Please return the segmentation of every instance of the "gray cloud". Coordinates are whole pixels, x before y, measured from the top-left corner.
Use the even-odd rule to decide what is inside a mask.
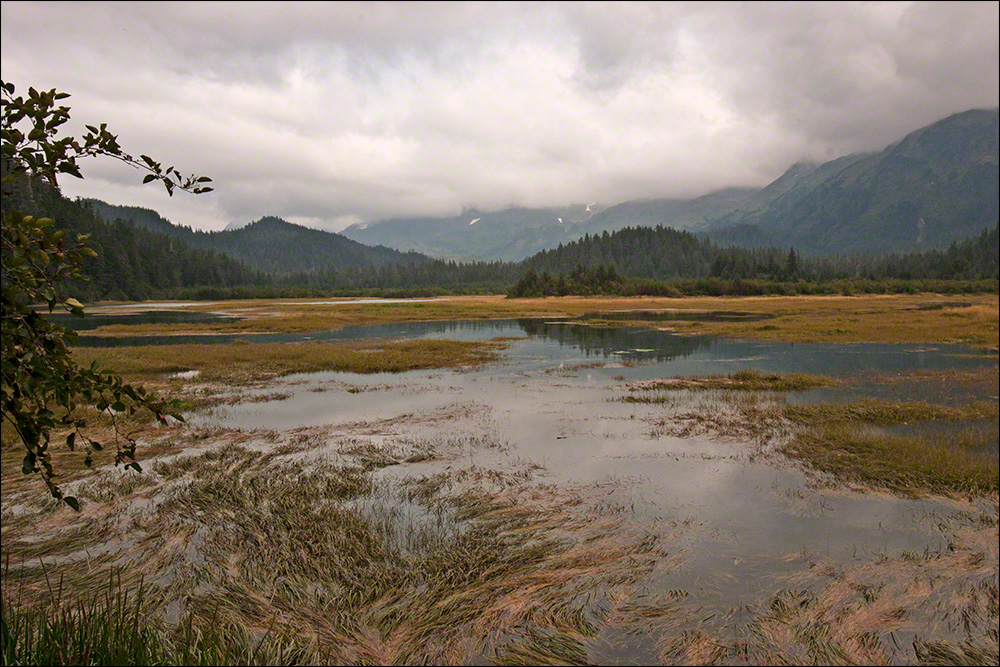
[[[318,227],[340,228],[350,222],[402,215],[454,214],[464,206],[551,205],[597,200],[612,203],[635,197],[694,196],[729,185],[763,185],[799,158],[825,159],[860,150],[877,150],[912,130],[957,111],[998,105],[998,14],[994,3],[779,4],[477,4],[6,3],[2,3],[2,77],[18,85],[70,91],[75,121],[108,121],[127,149],[149,153],[184,170],[212,175],[218,191],[208,196],[167,198],[154,189],[137,187],[137,174],[114,163],[87,164],[85,181],[63,184],[67,193],[156,208],[175,221],[209,229],[271,213]]]

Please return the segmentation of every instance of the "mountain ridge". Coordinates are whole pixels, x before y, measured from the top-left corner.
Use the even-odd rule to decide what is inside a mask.
[[[195,248],[215,251],[263,271],[279,274],[323,269],[333,266],[338,268],[381,267],[393,264],[408,264],[428,261],[428,257],[412,252],[401,252],[382,246],[367,246],[336,233],[313,229],[291,223],[275,216],[265,216],[234,229],[210,232],[194,230],[186,226],[174,224],[155,211],[140,207],[114,205],[95,199],[84,199],[84,203],[93,208],[96,214],[108,221],[121,219],[180,240]]]
[[[787,191],[762,205],[728,214],[710,224],[713,230],[753,224],[764,234],[816,255],[834,252],[897,252],[945,247],[997,222],[1000,205],[1000,170],[998,166],[998,113],[996,109],[974,109],[951,116],[913,131],[879,152],[842,157],[824,164],[796,181]]]

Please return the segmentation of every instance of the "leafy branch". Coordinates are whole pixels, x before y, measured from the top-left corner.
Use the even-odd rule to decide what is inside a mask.
[[[66,174],[83,179],[77,160],[84,157],[103,156],[112,158],[148,173],[142,183],[161,181],[170,197],[176,189],[197,194],[210,192],[214,189],[204,184],[211,182],[210,177],[193,175],[184,176],[173,166],[163,167],[161,163],[144,154],[137,158],[123,151],[115,135],[110,132],[104,122],[98,126],[86,125],[87,133],[80,139],[72,137],[55,138],[59,128],[69,120],[69,107],[56,104],[71,95],[53,90],[39,92],[31,86],[26,97],[15,96],[15,85],[0,81],[2,92],[2,157],[6,163],[10,159],[11,178],[27,174],[44,178],[57,187],[57,174]]]
[[[33,182],[42,179],[55,187],[60,173],[82,178],[78,163],[81,158],[99,156],[110,157],[147,172],[142,182],[160,181],[171,197],[175,189],[199,194],[211,191],[208,176],[187,176],[142,154],[138,159],[124,152],[106,125],[86,126],[88,132],[80,139],[69,137],[57,138],[59,128],[69,120],[69,107],[56,104],[69,96],[54,90],[40,92],[30,87],[26,97],[15,96],[15,85],[0,81],[2,200],[0,327],[2,351],[0,398],[2,417],[24,446],[23,474],[40,474],[53,497],[78,510],[78,500],[61,492],[49,447],[55,430],[66,432],[65,443],[70,452],[82,448],[88,468],[92,463],[92,453],[103,449],[105,445],[82,432],[88,422],[79,416],[78,408],[88,406],[107,416],[114,432],[115,464],[141,471],[136,455],[137,442],[131,434],[122,432],[118,418],[146,411],[164,425],[171,417],[181,421],[184,404],[177,400],[161,400],[143,389],[124,382],[116,373],[98,368],[96,363],[87,368],[78,366],[70,356],[69,345],[75,341],[75,333],[48,320],[36,306],[43,304],[51,314],[57,305],[75,316],[84,317],[84,307],[78,300],[61,294],[66,281],[86,279],[81,270],[85,258],[98,256],[82,234],[71,240],[65,230],[56,230],[53,219],[23,215],[8,204],[14,191],[19,188],[30,191]]]

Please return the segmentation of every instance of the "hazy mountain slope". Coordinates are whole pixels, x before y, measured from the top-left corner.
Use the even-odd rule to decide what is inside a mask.
[[[652,227],[660,225],[681,229],[695,230],[702,227],[710,220],[734,210],[754,194],[757,190],[742,188],[730,188],[710,193],[694,199],[666,199],[632,200],[609,207],[589,220],[586,226],[585,232],[601,234],[605,231],[611,232],[630,226],[643,226]]]
[[[274,217],[267,217],[233,230],[216,232],[196,231],[184,226],[174,225],[152,210],[138,207],[117,206],[96,200],[84,200],[105,220],[123,219],[181,240],[191,247],[216,251],[242,261],[259,270],[275,273],[297,272],[330,267],[340,268],[378,266],[426,261],[427,257],[414,253],[403,253],[384,247],[369,247],[338,234],[302,227]]]
[[[1000,172],[998,168],[998,114],[996,109],[966,111],[915,131],[876,154],[840,158],[799,176],[791,187],[767,203],[751,196],[746,207],[712,222],[712,229],[755,224],[767,236],[807,252],[821,253],[910,251],[942,247],[996,225],[1000,206]]]
[[[493,212],[483,212],[473,209],[454,217],[403,218],[353,225],[342,231],[345,236],[363,243],[384,245],[402,250],[409,249],[434,256],[451,259],[517,261],[536,252],[582,236],[586,232],[581,226],[601,209],[596,204],[546,208],[513,207]]]
[[[541,250],[553,248],[586,235],[617,230],[627,226],[647,226],[666,225],[684,229],[700,228],[709,220],[728,213],[753,193],[754,189],[730,188],[693,199],[658,199],[629,201],[605,209],[595,204],[550,208],[531,208],[515,207],[488,213],[471,210],[458,217],[395,219],[366,224],[353,225],[343,231],[345,236],[364,243],[377,243],[400,249],[411,249],[438,257],[465,259],[518,261]]]

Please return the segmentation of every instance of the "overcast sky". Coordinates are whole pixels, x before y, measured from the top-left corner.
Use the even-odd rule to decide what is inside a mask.
[[[107,121],[125,150],[214,178],[215,193],[167,197],[162,188],[139,185],[140,174],[106,159],[84,163],[85,181],[62,180],[64,193],[153,208],[175,222],[210,230],[271,214],[311,226],[340,229],[352,222],[416,215],[455,215],[464,207],[542,206],[597,202],[611,204],[637,197],[693,197],[725,186],[764,186],[798,159],[825,160],[856,151],[879,150],[908,132],[958,111],[998,106],[998,3],[610,4],[513,4],[103,3],[2,2],[2,80],[69,93],[75,127]]]

